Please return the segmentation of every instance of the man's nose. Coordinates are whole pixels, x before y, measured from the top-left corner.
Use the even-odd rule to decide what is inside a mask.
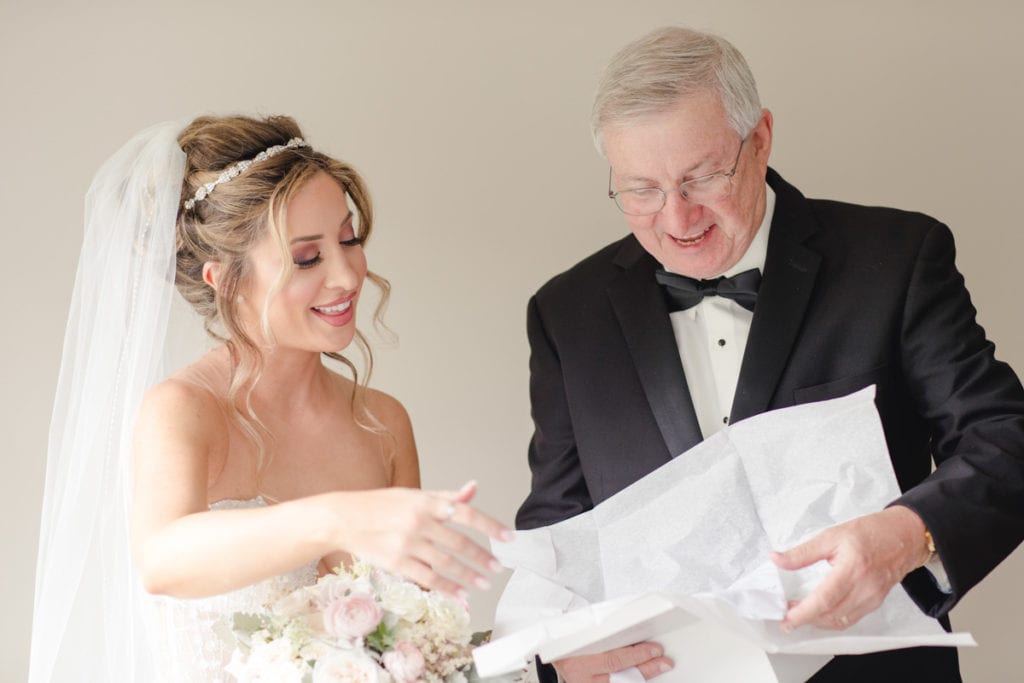
[[[696,204],[683,197],[679,190],[673,190],[666,193],[666,202],[660,213],[660,218],[667,228],[671,229],[678,234],[684,234],[692,226],[698,222],[703,208],[702,205]]]

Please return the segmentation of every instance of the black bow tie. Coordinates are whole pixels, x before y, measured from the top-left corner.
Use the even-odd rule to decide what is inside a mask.
[[[701,302],[705,296],[716,295],[731,299],[749,311],[754,311],[761,275],[759,269],[751,269],[740,273],[732,277],[720,277],[708,280],[699,280],[658,269],[655,274],[657,281],[663,286],[668,299],[670,312],[685,310],[694,306]]]

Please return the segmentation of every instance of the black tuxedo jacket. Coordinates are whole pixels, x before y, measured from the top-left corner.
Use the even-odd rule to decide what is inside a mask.
[[[923,611],[940,618],[1024,538],[1024,391],[1010,367],[996,360],[954,262],[954,243],[949,228],[922,214],[808,199],[769,168],[767,181],[777,194],[764,271],[729,421],[734,422],[770,410],[840,396],[873,384],[892,462],[903,494],[897,502],[916,510],[932,533],[953,590],[942,594],[924,569],[910,574],[903,583]],[[558,522],[589,509],[702,440],[662,293],[653,276],[658,264],[631,235],[603,249],[545,284],[530,301],[528,312],[532,408],[535,430],[529,452],[533,488],[516,516],[520,529]],[[834,659],[812,681],[960,681],[954,649],[920,648]]]

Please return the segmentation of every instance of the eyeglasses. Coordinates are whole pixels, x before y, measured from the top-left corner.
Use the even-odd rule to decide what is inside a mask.
[[[721,201],[730,195],[732,190],[732,178],[736,174],[741,151],[746,141],[745,137],[741,143],[731,170],[727,172],[718,172],[685,181],[678,186],[677,190],[683,198],[694,204],[707,205]],[[609,178],[608,197],[613,199],[619,210],[628,215],[643,216],[656,214],[665,206],[667,199],[665,192],[659,187],[640,188],[618,191],[612,190],[612,170],[609,168]]]

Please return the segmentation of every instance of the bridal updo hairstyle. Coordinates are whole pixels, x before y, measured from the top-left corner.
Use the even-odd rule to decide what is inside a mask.
[[[286,265],[268,296],[274,297],[294,271],[287,238],[286,211],[290,199],[319,171],[334,177],[353,203],[357,219],[357,235],[365,245],[372,233],[373,213],[369,192],[356,169],[307,146],[291,147],[254,164],[228,182],[222,183],[189,210],[183,207],[199,187],[218,178],[223,171],[241,161],[250,160],[267,149],[303,135],[293,118],[278,115],[262,119],[239,116],[216,117],[202,116],[190,123],[177,139],[187,158],[177,225],[176,287],[203,319],[206,330],[214,338],[225,343],[232,359],[230,410],[263,453],[262,424],[252,410],[248,397],[262,370],[262,347],[273,344],[265,307],[261,323],[264,342],[258,343],[238,321],[238,296],[250,274],[249,252],[269,229],[276,238]],[[353,411],[357,424],[377,432],[382,428],[366,408],[363,392],[372,370],[372,353],[364,337],[357,329],[354,340],[364,359],[367,372],[360,383],[356,365],[333,349],[324,354],[346,365],[354,375]],[[379,324],[391,288],[386,280],[370,271],[366,277],[380,288],[382,294],[373,316]],[[203,281],[203,265],[208,261],[220,262],[217,289]],[[244,411],[239,411],[237,397],[243,396]]]

